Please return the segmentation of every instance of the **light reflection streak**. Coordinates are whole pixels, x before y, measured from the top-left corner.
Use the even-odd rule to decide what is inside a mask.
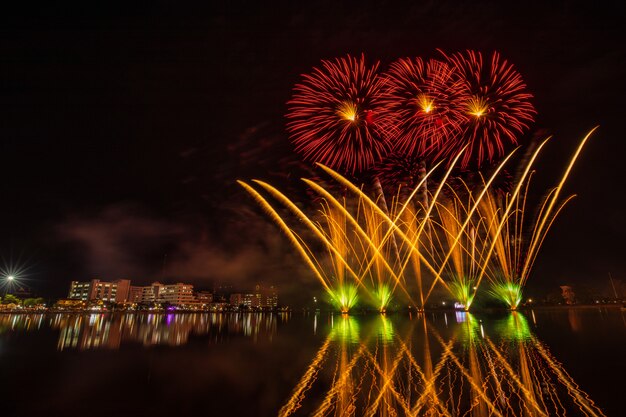
[[[281,410],[280,416],[297,415],[299,411],[314,410],[313,416],[508,416],[603,416],[602,412],[553,357],[546,347],[532,333],[524,316],[514,311],[500,326],[486,327],[468,312],[464,319],[453,325],[453,334],[443,337],[422,313],[404,323],[409,325],[401,330],[387,317],[381,316],[376,320],[361,319],[359,325],[350,317],[342,316],[342,326],[336,324]]]
[[[191,336],[215,335],[215,341],[223,339],[223,333],[244,335],[251,338],[255,343],[261,337],[271,340],[277,329],[278,322],[285,322],[289,316],[267,313],[233,314],[210,313],[190,314],[71,314],[57,313],[52,315],[40,314],[16,314],[0,315],[0,333],[6,328],[16,331],[22,330],[33,331],[40,329],[44,323],[58,332],[57,349],[61,351],[68,349],[88,350],[93,349],[119,349],[122,344],[137,343],[147,346],[158,345],[180,346],[186,344]]]

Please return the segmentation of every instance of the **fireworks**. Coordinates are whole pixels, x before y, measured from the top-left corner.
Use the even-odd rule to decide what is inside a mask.
[[[469,50],[464,53],[458,53],[448,56],[444,55],[449,63],[460,77],[458,99],[455,105],[464,115],[457,120],[462,132],[455,141],[456,145],[441,147],[436,158],[445,158],[455,154],[459,146],[470,145],[461,163],[463,167],[474,163],[479,166],[486,161],[490,162],[503,155],[507,144],[517,144],[519,138],[528,128],[533,121],[536,112],[530,101],[532,97],[518,72],[495,51],[489,62],[485,63],[481,53]]]
[[[528,216],[527,197],[535,161],[546,141],[536,148],[529,159],[522,160],[521,174],[514,181],[506,171],[515,151],[506,154],[507,145],[516,144],[532,122],[536,113],[520,74],[495,51],[486,63],[481,53],[468,51],[435,59],[407,58],[396,60],[385,75],[378,74],[378,64],[368,67],[363,56],[356,58],[350,56],[323,62],[295,86],[287,117],[291,138],[305,159],[316,163],[342,193],[336,196],[323,179],[304,179],[319,206],[313,214],[307,214],[286,196],[267,183],[256,181],[256,185],[296,217],[297,223],[291,225],[270,200],[250,185],[240,182],[277,223],[321,283],[338,310],[346,314],[356,303],[357,297],[380,312],[386,311],[393,297],[400,297],[422,310],[438,285],[453,296],[457,304],[469,311],[483,279],[490,285],[488,293],[502,301],[511,309],[516,309],[538,252],[551,225],[569,198],[559,200],[560,191],[591,132],[582,141],[558,185],[548,193],[535,218]],[[352,183],[345,175],[374,178],[374,196],[369,196],[363,185]],[[473,169],[499,158],[487,176]],[[445,168],[445,174],[434,181],[430,178],[438,168]],[[460,168],[466,180],[451,175]],[[427,185],[436,184],[434,192]]]
[[[368,67],[363,56],[356,58],[350,56],[322,62],[321,66],[303,77],[303,81],[295,87],[292,99],[288,102],[287,127],[296,148],[308,161],[317,162],[346,173],[353,174],[375,168],[390,151],[407,158],[418,158],[433,163],[444,160],[447,164],[463,148],[467,146],[459,167],[479,166],[505,154],[507,144],[516,144],[532,122],[536,111],[530,102],[531,96],[519,73],[495,51],[487,63],[481,53],[472,51],[448,55],[443,54],[444,59],[402,58],[393,63],[383,76],[378,73],[378,64]]]
[[[314,69],[312,73],[303,76],[303,82],[295,86],[293,97],[288,103],[287,126],[297,151],[307,160],[320,163],[348,173],[358,173],[371,167],[388,152],[389,146],[385,126],[385,117],[381,110],[381,96],[383,80],[378,73],[378,64],[368,67],[363,56],[356,58],[348,56],[330,61],[322,61],[322,67]]]
[[[455,140],[461,131],[461,123],[465,118],[463,111],[458,105],[462,100],[461,80],[454,67],[442,61],[432,59],[426,62],[420,58],[411,59],[405,58],[394,62],[386,75],[386,82],[384,100],[385,110],[389,115],[388,121],[391,125],[388,130],[393,134],[393,148],[400,154],[423,157],[434,151],[439,151]]]
[[[392,290],[388,286],[384,284],[380,284],[373,292],[375,298],[375,302],[378,306],[378,310],[383,313],[385,312],[390,301],[392,296]]]
[[[342,313],[348,313],[352,307],[357,303],[358,294],[356,286],[350,284],[346,284],[339,287],[336,291],[332,291],[330,294],[332,303],[336,305]]]
[[[521,286],[517,283],[513,282],[508,282],[504,281],[502,282],[494,283],[489,291],[493,298],[503,301],[511,310],[516,310],[522,298],[522,290]]]
[[[254,182],[295,216],[297,224],[289,225],[267,199],[249,185],[241,183],[278,224],[322,284],[339,310],[346,314],[355,305],[359,291],[366,293],[363,299],[380,312],[386,311],[392,297],[401,296],[407,303],[423,308],[437,285],[449,292],[466,310],[470,308],[483,279],[487,280],[491,287],[490,294],[502,301],[511,309],[516,309],[521,299],[522,289],[528,278],[540,247],[556,217],[570,198],[559,200],[560,192],[591,132],[581,142],[557,186],[550,190],[538,210],[528,207],[528,191],[534,164],[547,141],[540,144],[526,163],[510,194],[502,195],[492,188],[513,155],[508,155],[482,184],[470,186],[464,183],[465,190],[456,191],[447,182],[460,154],[454,160],[426,206],[417,200],[419,190],[437,168],[427,171],[405,199],[395,199],[387,213],[359,187],[334,170],[321,165],[322,170],[345,189],[344,196],[337,198],[315,181],[304,179],[305,183],[322,198],[321,208],[309,216],[287,197],[269,184],[259,181]],[[307,242],[298,230],[303,224],[315,241]],[[397,251],[392,250],[392,236],[397,240]],[[528,212],[539,212],[538,217],[532,219]],[[447,187],[452,192],[448,195],[440,191]],[[323,244],[324,251],[312,250]]]

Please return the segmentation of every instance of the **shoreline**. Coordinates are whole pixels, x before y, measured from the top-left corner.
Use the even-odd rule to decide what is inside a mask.
[[[152,311],[99,311],[79,310],[75,311],[63,310],[27,311],[16,310],[6,311],[0,311],[0,314],[70,314],[76,315],[90,314],[137,314],[141,315],[152,314],[166,315],[171,314],[273,314],[290,313],[309,314],[321,313],[337,315],[344,315],[340,312],[331,310],[318,310],[291,309],[283,311],[279,310],[255,311],[236,311],[228,310],[218,311],[196,310]],[[431,313],[492,313],[513,312],[512,310],[504,308],[485,308],[467,311],[450,308],[432,308],[420,311],[413,309],[389,311],[382,313],[371,310],[355,311],[345,315],[351,316],[388,315]],[[606,309],[625,309],[621,303],[612,303],[610,304],[552,305],[541,305],[530,307],[521,307],[514,311],[524,312],[533,310]]]

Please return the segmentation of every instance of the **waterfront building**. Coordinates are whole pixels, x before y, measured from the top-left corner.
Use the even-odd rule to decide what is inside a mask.
[[[238,307],[260,309],[273,309],[277,307],[278,303],[278,295],[275,287],[271,286],[266,289],[256,284],[254,292],[250,293],[235,293],[230,295],[230,305],[234,307]]]
[[[139,286],[130,286],[129,292],[129,296],[128,301],[132,303],[140,303],[142,299],[142,297],[143,287]]]
[[[270,286],[267,290],[265,294],[265,307],[272,309],[273,309],[277,308],[278,304],[278,295],[276,287],[272,286]]]
[[[158,302],[160,301],[160,295],[164,286],[164,285],[158,282],[155,282],[148,286],[141,287],[141,297],[138,302],[146,304]]]
[[[230,295],[229,302],[232,307],[239,307],[245,305],[243,301],[244,297],[244,294],[239,293],[235,293]]]
[[[196,301],[202,304],[211,304],[213,301],[213,293],[206,291],[198,291],[196,294]]]
[[[159,301],[165,302],[174,305],[182,305],[195,304],[196,300],[193,294],[193,285],[180,283],[168,285],[163,285],[160,292],[159,297]]]
[[[193,293],[193,285],[181,283],[171,284],[164,284],[157,282],[150,284],[152,285],[141,287],[132,287],[131,293],[132,297],[131,301],[144,304],[157,303],[168,303],[172,305],[185,305],[198,303]]]
[[[87,301],[100,300],[107,302],[123,303],[128,301],[130,288],[130,280],[122,279],[110,282],[101,281],[97,278],[87,282],[71,281],[68,299]]]
[[[232,307],[253,308],[259,308],[261,305],[261,294],[245,293],[236,293],[230,295],[230,304]]]

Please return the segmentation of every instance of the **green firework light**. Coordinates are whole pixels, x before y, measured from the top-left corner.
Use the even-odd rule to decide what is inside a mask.
[[[463,277],[455,276],[452,280],[449,285],[450,291],[457,301],[462,304],[465,311],[468,311],[473,301],[475,293],[474,288],[474,280]]]
[[[512,310],[516,310],[518,306],[522,299],[522,287],[518,284],[514,282],[503,282],[501,283],[494,283],[491,287],[489,293],[495,298],[504,302]]]
[[[382,313],[386,312],[387,307],[391,299],[392,292],[388,286],[384,284],[380,284],[373,292],[376,304],[376,308]]]
[[[351,308],[355,305],[358,297],[357,286],[350,284],[343,284],[336,289],[329,291],[332,302],[338,307],[341,312],[345,314],[349,312]]]

